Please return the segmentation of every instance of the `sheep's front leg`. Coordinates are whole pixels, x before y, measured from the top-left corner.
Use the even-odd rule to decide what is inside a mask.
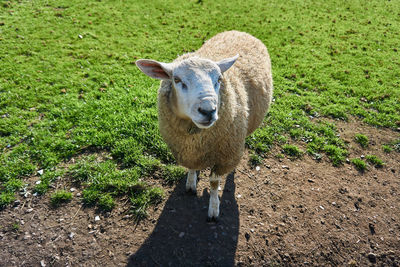
[[[218,192],[220,184],[221,178],[220,176],[215,175],[215,173],[212,173],[210,177],[210,197],[208,213],[208,220],[217,220],[217,219],[219,215],[219,208],[220,200],[219,202]]]
[[[186,186],[186,190],[187,192],[191,192],[196,193],[196,187],[197,179],[197,175],[195,170],[189,170],[187,176]]]

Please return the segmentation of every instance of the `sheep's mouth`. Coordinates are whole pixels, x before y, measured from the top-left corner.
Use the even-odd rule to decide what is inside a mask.
[[[214,125],[214,123],[217,121],[215,120],[209,120],[211,121],[199,122],[194,122],[197,127],[203,129],[209,128]]]

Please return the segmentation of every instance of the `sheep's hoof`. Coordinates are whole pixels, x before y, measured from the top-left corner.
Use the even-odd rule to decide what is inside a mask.
[[[219,221],[219,217],[207,217],[207,222],[212,222],[217,223]]]

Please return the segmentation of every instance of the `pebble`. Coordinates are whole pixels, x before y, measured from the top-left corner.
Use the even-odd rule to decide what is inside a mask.
[[[237,194],[237,198],[241,198],[241,194]]]
[[[260,167],[258,166],[256,166],[256,171],[260,171]]]
[[[282,166],[283,169],[288,169],[289,171],[289,166],[283,165]]]
[[[246,232],[245,235],[246,240],[248,241],[250,238],[250,234]]]
[[[72,240],[74,238],[75,234],[74,232],[71,232],[69,236],[70,239]]]
[[[45,267],[46,265],[45,261],[43,260],[41,260],[40,263],[42,267]]]
[[[180,232],[179,237],[180,238],[181,238],[186,234],[184,232]]]
[[[37,184],[37,185],[41,183],[41,180],[39,180],[34,183]]]
[[[39,170],[36,172],[40,175],[43,175],[43,171],[44,173],[43,169]]]
[[[376,255],[375,254],[371,252],[371,254],[370,252],[367,256],[370,262],[372,263],[376,263]]]
[[[71,193],[72,192],[76,191],[76,189],[74,188],[70,188]]]
[[[33,210],[33,208],[30,208],[26,210],[26,213],[31,213]]]
[[[100,221],[100,217],[98,216],[96,216],[95,219],[95,221]]]
[[[308,182],[313,183],[314,183],[314,180],[310,179],[308,179]]]

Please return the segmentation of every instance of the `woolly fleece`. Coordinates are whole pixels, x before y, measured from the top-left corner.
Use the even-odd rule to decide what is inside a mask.
[[[175,90],[170,81],[162,81],[158,94],[158,111],[160,132],[179,164],[189,169],[200,170],[209,167],[218,175],[223,175],[233,170],[241,159],[245,146],[245,138],[249,135],[261,124],[270,105],[272,97],[273,89],[270,59],[267,49],[261,41],[246,33],[235,31],[229,31],[218,34],[209,40],[196,52],[182,55],[173,62],[189,59],[195,61],[197,57],[218,61],[239,54],[239,57],[232,67],[224,73],[220,90],[220,105],[218,113],[219,118],[213,126],[207,129],[198,129],[191,120],[185,120],[178,117],[174,114],[176,99]]]

